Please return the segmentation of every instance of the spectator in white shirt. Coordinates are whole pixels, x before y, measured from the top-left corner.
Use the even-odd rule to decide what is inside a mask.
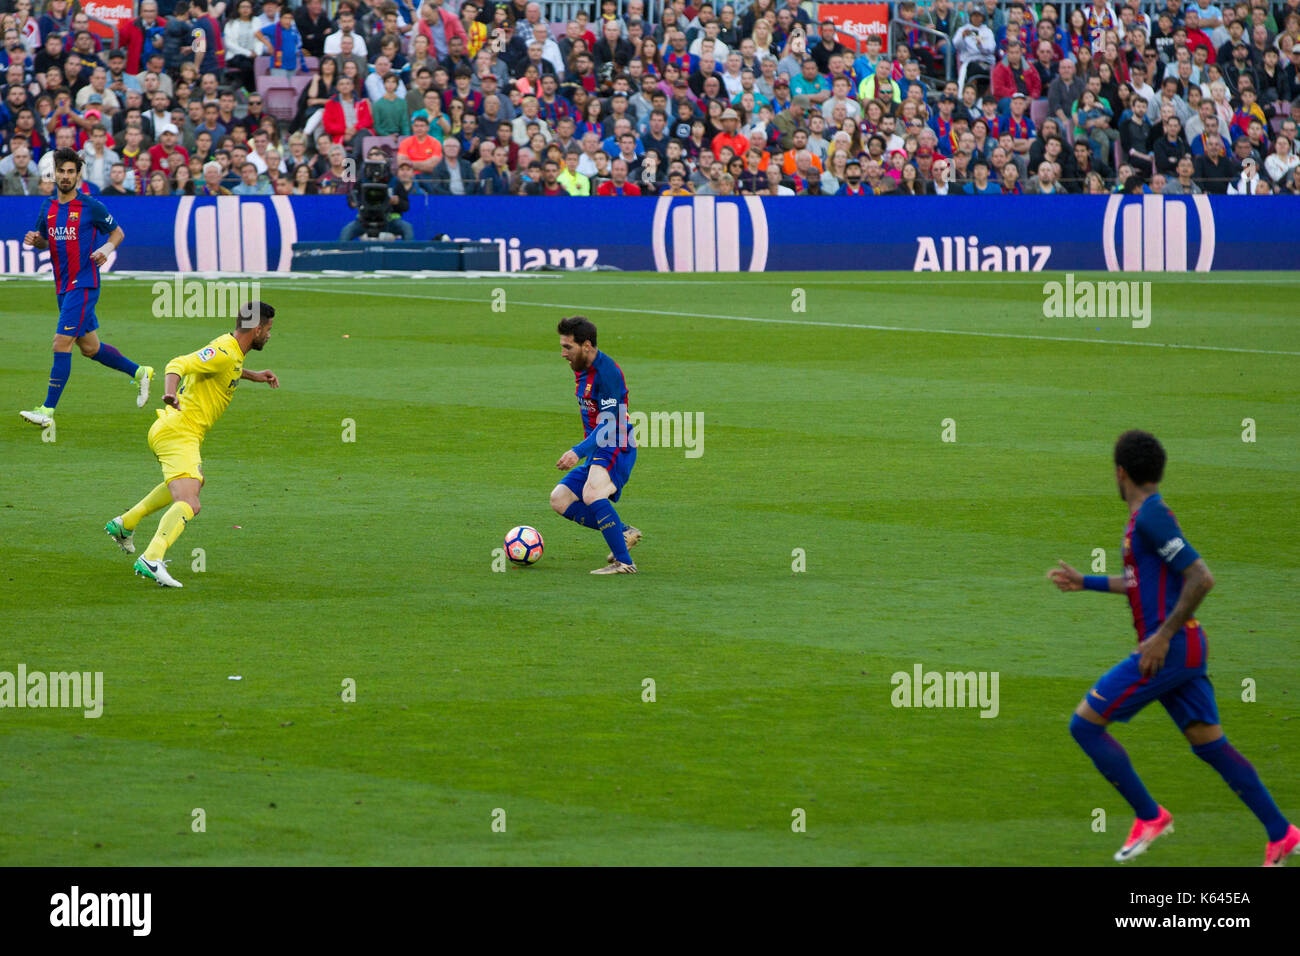
[[[702,45],[706,39],[713,40],[713,56],[715,61],[724,61],[730,51],[726,44],[718,39],[719,25],[717,21],[710,21],[705,27],[703,32],[697,36],[689,48],[689,52],[697,56],[702,56]]]
[[[1286,135],[1279,135],[1276,142],[1274,153],[1265,159],[1265,170],[1274,184],[1281,186],[1289,173],[1300,166],[1300,158],[1295,155],[1293,142]]]
[[[557,43],[551,37],[545,24],[539,23],[533,27],[532,40],[542,45],[542,57],[552,65],[555,69],[557,77],[562,79],[567,71],[563,56]]]
[[[861,113],[861,107],[857,100],[850,96],[850,82],[848,78],[841,75],[834,78],[832,85],[832,97],[821,104],[821,112],[824,119],[830,121],[832,117],[835,105],[842,104],[845,108],[845,113],[848,119],[859,120]]]
[[[375,59],[373,70],[366,79],[364,86],[365,94],[373,103],[385,96],[384,78],[392,72],[391,62],[387,56],[381,55]],[[399,75],[397,95],[399,99],[405,98],[407,90]]]
[[[107,146],[107,129],[100,123],[91,128],[90,138],[80,154],[84,162],[82,177],[102,190],[106,186],[112,165],[121,161],[119,155]]]
[[[170,100],[167,94],[161,91],[157,91],[153,95],[151,102],[153,108],[144,115],[152,124],[154,141],[158,140],[164,130],[170,129],[179,136],[179,130],[172,121],[170,112],[168,108]]]
[[[364,38],[356,30],[355,17],[351,10],[345,9],[338,15],[338,27],[337,31],[327,36],[324,43],[324,53],[328,56],[338,55],[341,51],[342,36],[353,36],[353,46],[352,51],[354,55],[369,56]]]
[[[742,59],[738,52],[732,52],[727,55],[721,79],[729,99],[733,100],[742,93],[741,67]]]

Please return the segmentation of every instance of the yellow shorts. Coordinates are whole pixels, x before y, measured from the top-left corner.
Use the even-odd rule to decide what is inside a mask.
[[[173,427],[166,419],[160,417],[151,427],[148,434],[149,446],[156,456],[161,466],[165,483],[185,477],[196,478],[203,484],[204,480],[200,452],[201,439],[189,431]]]

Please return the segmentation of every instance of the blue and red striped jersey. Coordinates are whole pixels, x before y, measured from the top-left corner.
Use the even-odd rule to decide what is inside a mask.
[[[53,195],[42,203],[34,231],[47,238],[57,294],[77,288],[97,288],[99,284],[99,269],[90,257],[96,246],[96,234],[109,235],[117,228],[117,224],[102,202],[92,197],[80,194],[67,203],[62,203]]]
[[[583,459],[599,447],[627,449],[635,446],[632,428],[627,422],[628,391],[622,371],[615,361],[603,352],[598,351],[589,368],[575,373],[576,394],[584,431],[584,440],[573,449]]]
[[[1176,605],[1183,587],[1183,572],[1199,558],[1199,554],[1186,540],[1173,514],[1158,493],[1148,497],[1131,516],[1125,532],[1123,550],[1125,582],[1139,644],[1156,630]],[[1190,621],[1188,626],[1199,626]]]

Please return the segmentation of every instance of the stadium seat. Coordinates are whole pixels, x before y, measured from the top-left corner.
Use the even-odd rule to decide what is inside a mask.
[[[262,90],[259,79],[259,91],[263,96],[265,111],[278,120],[287,121],[292,120],[297,113],[300,90],[295,86],[276,85]]]
[[[1048,102],[1046,98],[1042,98],[1031,101],[1030,114],[1035,130],[1040,129],[1043,122],[1048,116]]]
[[[279,88],[281,89],[292,86],[292,81],[288,78],[277,76],[264,75],[255,77],[256,92],[265,98],[269,90]]]
[[[309,73],[314,73],[319,71],[320,65],[320,58],[313,56],[304,56],[304,61],[306,68]]]
[[[270,56],[259,56],[254,59],[254,71],[255,77],[260,77],[269,75],[272,59]]]

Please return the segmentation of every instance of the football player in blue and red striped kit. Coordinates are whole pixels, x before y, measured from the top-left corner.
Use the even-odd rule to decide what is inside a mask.
[[[1091,590],[1128,595],[1138,639],[1138,650],[1102,676],[1077,707],[1070,726],[1071,733],[1102,774],[1134,808],[1137,817],[1126,841],[1113,858],[1124,863],[1144,852],[1155,839],[1173,830],[1171,813],[1152,799],[1134,770],[1125,749],[1105,730],[1112,721],[1126,722],[1152,701],[1159,701],[1191,744],[1193,752],[1217,771],[1266,828],[1268,841],[1264,866],[1278,866],[1300,846],[1300,830],[1282,815],[1254,768],[1227,740],[1220,724],[1213,688],[1207,675],[1207,639],[1194,613],[1215,582],[1205,562],[1188,542],[1158,490],[1166,459],[1164,448],[1151,433],[1131,429],[1120,436],[1114,450],[1117,484],[1130,513],[1123,544],[1124,575],[1083,575],[1062,561],[1047,574],[1061,591]]]
[[[64,147],[55,153],[53,167],[57,193],[42,204],[34,230],[25,234],[25,245],[49,251],[59,311],[53,343],[53,361],[45,404],[33,410],[20,412],[21,418],[43,427],[53,424],[55,408],[71,373],[71,348],[75,341],[83,355],[131,377],[138,388],[137,407],[142,407],[147,401],[153,368],[134,363],[109,344],[101,343],[95,331],[98,327],[95,308],[99,295],[99,267],[124,239],[124,234],[104,205],[97,199],[78,192],[83,160],[76,151]],[[98,235],[107,237],[96,249]]]
[[[597,349],[597,327],[582,315],[562,319],[557,326],[562,354],[574,372],[577,398],[585,436],[582,442],[563,453],[556,467],[568,473],[551,492],[550,505],[558,514],[581,525],[599,529],[611,548],[604,567],[591,572],[595,574],[637,573],[628,550],[641,539],[641,531],[622,522],[612,505],[618,501],[634,467],[637,449],[627,417],[628,392],[621,368],[606,354]]]

